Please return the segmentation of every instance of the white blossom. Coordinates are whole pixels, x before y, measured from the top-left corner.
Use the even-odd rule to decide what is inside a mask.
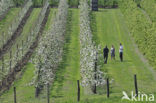
[[[43,36],[40,40],[38,50],[37,48],[37,53],[35,59],[35,64],[37,69],[36,72],[37,73],[35,79],[35,86],[40,87],[42,84],[42,86],[48,83],[51,83],[53,80],[55,76],[55,72],[58,67],[59,64],[62,59],[63,50],[64,42],[65,44],[64,37],[66,29],[67,16],[68,12],[68,5],[66,0],[60,0],[59,7],[58,6],[58,11],[49,31],[43,35]]]
[[[105,80],[104,76],[105,74],[101,71],[100,70],[100,66],[98,63],[97,67],[97,71],[95,71],[95,62],[99,62],[95,59],[100,60],[100,58],[97,58],[103,56],[100,54],[98,54],[101,49],[100,50],[100,46],[96,47],[94,42],[92,40],[92,34],[90,26],[90,19],[89,15],[90,11],[89,8],[90,8],[88,4],[87,0],[81,0],[79,8],[80,8],[80,62],[81,74],[82,80],[81,85],[84,86],[92,86],[96,84],[97,85],[105,84]],[[96,75],[96,80],[95,78]]]

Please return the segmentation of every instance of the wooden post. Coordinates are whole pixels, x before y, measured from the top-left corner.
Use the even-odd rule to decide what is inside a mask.
[[[10,51],[10,71],[11,73],[12,63],[12,51]]]
[[[78,91],[77,100],[79,103],[80,99],[80,84],[78,79],[77,81]]]
[[[19,55],[18,43],[16,46],[16,57],[17,59],[16,60],[18,61],[18,53]]]
[[[49,94],[50,96],[49,89],[49,82],[47,85],[47,103],[50,103]]]
[[[3,45],[4,47],[5,40],[4,35],[4,31],[2,34],[3,41],[2,39]]]
[[[16,87],[14,87],[14,103],[17,103],[16,98]]]
[[[2,57],[2,72],[4,72],[4,57]]]
[[[138,90],[137,81],[137,77],[135,73],[134,78],[134,82],[135,88],[136,96],[138,96]]]
[[[39,87],[36,87],[35,90],[35,97],[36,99],[39,95]]]
[[[96,54],[95,67],[94,66],[95,70],[95,75],[94,79],[97,80],[96,71],[97,73],[97,54]],[[95,82],[94,89],[94,94],[98,93],[96,92],[97,86],[96,88],[96,84]]]
[[[24,43],[22,39],[22,58],[24,54],[23,53],[24,47]]]
[[[25,43],[27,43],[26,47],[28,48],[29,37],[27,35],[27,42]]]
[[[109,78],[107,78],[107,98],[109,98]]]

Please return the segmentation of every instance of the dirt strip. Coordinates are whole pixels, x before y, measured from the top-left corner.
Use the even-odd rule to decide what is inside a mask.
[[[22,59],[18,62],[14,68],[12,68],[12,70],[2,81],[1,83],[0,81],[0,94],[1,96],[3,92],[7,90],[9,90],[9,89],[14,81],[16,80],[16,75],[21,72],[22,68],[27,64],[36,48],[38,45],[39,39],[41,36],[44,30],[45,26],[47,22],[50,11],[50,8],[48,7],[43,21],[42,22],[40,30],[36,38],[36,39],[30,47],[28,51]]]
[[[4,44],[2,48],[0,50],[0,61],[4,55],[5,54],[9,51],[12,46],[16,41],[16,40],[18,37],[19,36],[20,36],[27,21],[30,16],[30,15],[32,12],[33,8],[31,6],[23,18],[20,24],[9,40],[5,43],[7,44]]]

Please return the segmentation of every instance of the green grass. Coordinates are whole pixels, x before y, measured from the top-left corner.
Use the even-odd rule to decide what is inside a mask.
[[[56,78],[51,90],[51,93],[52,101],[54,101],[54,103],[65,103],[68,101],[72,102],[76,102],[77,98],[76,93],[77,95],[77,80],[80,80],[80,71],[79,66],[80,56],[79,51],[80,53],[79,40],[79,10],[75,9],[71,9],[70,8],[68,17],[67,30],[68,30],[66,34],[66,43],[64,49],[64,53],[63,60],[60,65],[56,74]]]
[[[46,32],[47,31],[51,28],[51,24],[53,20],[53,18],[54,18],[57,11],[57,9],[53,8],[49,10],[51,11],[50,12],[47,23],[46,23],[44,31]]]
[[[20,10],[20,8],[11,8],[6,16],[3,20],[0,21],[0,38],[4,32],[5,33],[5,35],[8,35],[8,29],[11,26],[11,23],[13,22],[14,19],[15,19]],[[0,41],[0,47],[3,42],[2,42],[2,40]],[[6,36],[5,37],[6,37]],[[6,38],[5,38],[6,39]]]
[[[154,87],[155,83],[154,77],[146,65],[141,60],[135,50],[135,48],[131,38],[124,22],[124,19],[119,9],[100,9],[100,11],[98,12],[94,12],[93,15],[95,16],[95,20],[94,21],[96,25],[95,29],[96,33],[94,33],[94,39],[98,40],[97,41],[97,44],[99,44],[104,48],[107,44],[110,49],[112,44],[113,45],[114,45],[116,49],[116,59],[115,61],[111,61],[110,56],[109,54],[108,64],[104,65],[105,66],[101,69],[104,71],[107,71],[111,79],[114,79],[114,81],[111,85],[111,97],[114,98],[113,96],[117,96],[117,98],[123,97],[122,96],[122,91],[127,91],[129,95],[132,90],[134,91],[134,83],[133,79],[134,74],[137,74],[138,82],[138,87],[140,92],[149,94],[150,93],[154,93],[155,95],[156,88]],[[118,54],[119,45],[120,41],[123,45],[124,47],[124,62],[121,63],[119,60],[119,52]]]
[[[25,68],[26,68],[26,71],[23,71],[24,73],[23,77],[20,79],[16,81],[15,82],[9,91],[4,94],[0,99],[1,99],[0,101],[1,101],[0,103],[13,103],[13,86],[16,86],[17,92],[17,100],[18,102],[22,101],[22,103],[27,102],[25,101],[31,99],[34,95],[35,88],[32,87],[34,86],[27,86],[32,80],[32,79],[34,75],[33,71],[35,70],[34,66],[33,65],[29,63]]]

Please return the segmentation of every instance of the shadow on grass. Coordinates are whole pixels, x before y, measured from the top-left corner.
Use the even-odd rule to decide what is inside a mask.
[[[54,81],[54,84],[52,85],[51,90],[52,92],[54,89],[54,87],[57,87],[56,92],[55,90],[56,94],[52,94],[52,97],[56,98],[60,98],[64,96],[60,93],[63,86],[63,83],[65,79],[64,80],[64,75],[66,70],[65,70],[68,65],[67,61],[69,53],[69,48],[71,37],[70,39],[71,29],[71,25],[72,11],[70,10],[69,9],[67,22],[66,28],[67,26],[66,31],[65,38],[65,42],[63,50],[63,57],[61,62],[58,67],[58,71],[57,69],[56,74]]]

